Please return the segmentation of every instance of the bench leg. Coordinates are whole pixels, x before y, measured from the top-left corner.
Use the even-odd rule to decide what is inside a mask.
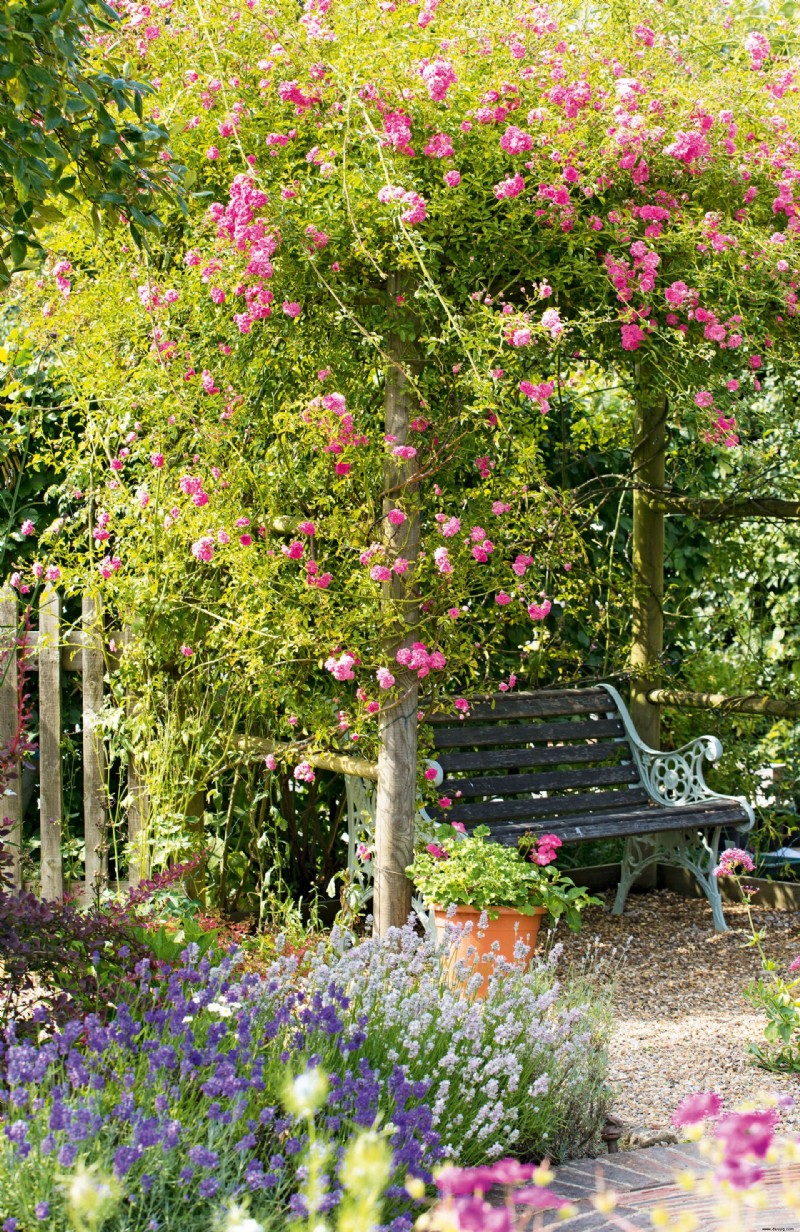
[[[712,873],[718,862],[718,850],[722,828],[718,827],[709,832],[674,832],[662,836],[663,849],[661,855],[663,863],[686,869],[693,874],[711,907],[713,924],[717,932],[729,931],[725,921],[718,879]]]
[[[650,839],[633,836],[625,839],[620,878],[612,911],[614,915],[623,915],[628,894],[632,886],[644,870],[657,862],[660,850],[657,843]]]

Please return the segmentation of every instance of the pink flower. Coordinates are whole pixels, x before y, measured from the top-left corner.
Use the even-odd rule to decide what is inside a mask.
[[[191,546],[192,555],[199,561],[205,562],[209,562],[213,559],[215,543],[211,537],[207,535],[202,537]]]
[[[444,860],[449,859],[449,854],[441,847],[435,843],[431,843],[426,845],[426,849],[436,860]]]
[[[673,1125],[680,1128],[697,1123],[708,1118],[718,1116],[722,1108],[722,1100],[718,1094],[711,1092],[704,1092],[690,1095],[683,1099],[674,1112],[672,1119]]]
[[[461,614],[459,607],[452,607],[447,610],[448,617],[452,620],[457,620]]]
[[[284,301],[282,308],[284,313],[288,316],[293,319],[299,316],[301,311],[301,305],[297,302]]]
[[[515,175],[494,185],[494,194],[498,200],[511,199],[520,195],[525,190],[525,181],[518,171]]]
[[[27,537],[35,534],[35,527],[33,522],[31,519],[27,519],[22,522],[20,529],[20,533]]]
[[[457,81],[457,77],[451,63],[443,59],[438,59],[424,65],[421,75],[428,90],[429,96],[433,101],[440,102],[444,100],[448,91]]]
[[[466,834],[466,826],[461,822],[451,822],[452,829],[461,834]]]
[[[629,351],[633,351],[639,348],[640,344],[646,339],[646,334],[637,323],[621,325],[621,340],[622,348]]]
[[[425,220],[427,216],[427,204],[424,198],[416,192],[405,192],[403,200],[408,208],[402,211],[400,216],[401,220],[409,226],[413,226],[417,225]]]
[[[301,559],[305,551],[305,544],[301,541],[297,540],[291,542],[289,546],[284,545],[281,550],[286,557],[293,560]]]
[[[376,678],[380,688],[386,690],[392,687],[395,683],[395,677],[388,668],[382,667],[376,670]]]
[[[186,644],[182,644],[180,648],[180,653],[185,657],[190,657],[194,654],[193,648]]]
[[[756,354],[749,357],[749,365],[752,370],[757,370],[761,368],[762,364],[762,360],[760,355]]]
[[[713,870],[714,875],[718,877],[730,875],[734,875],[740,867],[745,872],[753,872],[755,868],[754,862],[748,852],[738,848],[733,847],[725,850],[720,856],[719,863]]]
[[[150,455],[151,465],[156,469],[162,469],[165,463],[165,459],[163,453],[154,453]]]
[[[274,771],[277,766],[277,762],[275,756],[272,754],[267,754],[265,758],[265,764],[266,768],[270,771]]]
[[[424,772],[424,776],[426,780],[430,781],[434,781],[437,777],[437,770],[433,767],[428,767]]]
[[[313,536],[316,532],[315,524],[311,521],[302,521],[297,527],[297,531],[305,535]]]
[[[354,679],[354,674],[352,669],[356,662],[354,656],[344,653],[338,660],[332,656],[327,659],[325,663],[325,667],[334,677],[338,681],[342,682]]]
[[[306,760],[302,760],[293,770],[294,778],[299,781],[304,781],[310,784],[315,781],[315,772]]]
[[[707,156],[710,152],[711,147],[701,132],[693,132],[677,131],[673,142],[665,148],[663,152],[687,164]]]
[[[707,391],[699,391],[695,395],[694,399],[695,405],[701,408],[705,408],[713,405],[713,395]]]
[[[560,318],[560,314],[556,308],[552,308],[545,311],[541,319],[541,323],[543,327],[549,330],[553,339],[557,339],[564,330],[564,326]]]
[[[444,182],[448,187],[453,188],[459,185],[461,181],[461,173],[457,170],[453,169],[448,171],[444,175]]]
[[[439,545],[434,552],[434,561],[439,572],[443,574],[451,574],[453,571],[453,565],[449,558],[448,548]]]
[[[239,544],[246,547],[251,545],[253,541],[250,534],[245,533],[239,536]]]
[[[501,606],[505,606],[512,602],[511,596],[504,591],[501,590],[495,597],[495,602]]]
[[[539,621],[545,619],[551,610],[551,603],[549,599],[544,599],[541,604],[532,603],[527,607],[528,614],[532,620]]]
[[[402,525],[407,519],[406,515],[401,509],[394,508],[389,511],[387,518],[391,525]]]
[[[453,537],[459,533],[461,529],[461,521],[454,516],[445,520],[440,526],[440,532],[443,537]]]
[[[454,702],[455,709],[462,714],[467,714],[469,711],[469,702],[463,698],[457,698]]]
[[[500,142],[501,148],[506,152],[512,155],[522,154],[532,149],[534,143],[530,134],[516,126],[510,125],[501,136]]]
[[[46,581],[53,583],[58,582],[61,577],[61,571],[56,565],[49,565],[45,570],[45,574],[44,574]]]
[[[218,147],[214,146],[208,148],[206,152],[206,158],[211,161],[217,160],[220,156],[220,151]]]
[[[449,135],[445,133],[438,133],[431,138],[424,148],[424,154],[431,158],[443,158],[453,156],[454,152],[452,141]]]
[[[365,863],[370,861],[371,857],[370,847],[363,843],[358,843],[356,847],[356,851],[359,859]]]
[[[788,971],[793,972],[800,970],[800,955],[789,964]]]
[[[410,460],[417,456],[417,450],[414,446],[406,445],[397,445],[392,448],[392,454],[393,456],[402,460]]]
[[[771,46],[769,40],[762,34],[758,32],[750,32],[746,37],[744,43],[745,48],[751,56],[751,68],[758,69],[762,68],[763,61],[769,57],[771,53]]]
[[[337,462],[334,467],[336,475],[345,476],[351,471],[351,463],[343,462]]]
[[[370,571],[370,577],[373,581],[384,582],[389,581],[392,576],[392,571],[388,567],[380,565],[374,565]]]
[[[684,281],[675,281],[669,287],[664,290],[665,298],[672,307],[680,307],[684,302],[690,293],[688,287]]]

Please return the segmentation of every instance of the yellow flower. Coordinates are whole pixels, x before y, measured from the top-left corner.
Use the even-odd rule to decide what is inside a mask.
[[[595,1194],[591,1198],[591,1203],[598,1212],[605,1214],[612,1212],[615,1208],[618,1202],[618,1195],[613,1191],[609,1190],[605,1190]]]

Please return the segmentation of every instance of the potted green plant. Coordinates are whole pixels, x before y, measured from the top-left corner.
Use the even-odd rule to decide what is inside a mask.
[[[542,917],[562,918],[576,932],[581,926],[581,912],[587,905],[600,903],[556,868],[555,862],[561,841],[556,835],[525,835],[515,848],[488,841],[491,829],[480,825],[469,835],[450,828],[445,837],[429,843],[416,853],[413,864],[405,870],[434,914],[439,935],[443,937],[448,923],[465,926],[451,954],[451,968],[462,960],[470,967],[497,953],[510,962],[515,961],[515,947],[520,940],[528,947],[528,960],[533,952]],[[487,917],[479,927],[482,914]]]

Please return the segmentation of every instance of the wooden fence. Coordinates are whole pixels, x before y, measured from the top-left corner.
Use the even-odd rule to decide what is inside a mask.
[[[85,891],[87,898],[107,883],[109,818],[106,751],[99,722],[103,701],[106,666],[102,615],[93,596],[83,595],[80,629],[64,629],[61,618],[61,601],[58,592],[49,586],[42,591],[38,611],[38,629],[21,630],[18,599],[12,590],[0,590],[0,747],[8,747],[18,728],[18,686],[22,655],[25,670],[38,672],[39,717],[38,774],[40,829],[40,895],[45,899],[61,899],[65,891],[61,849],[63,818],[62,734],[62,671],[79,673],[82,688],[83,802],[85,845]],[[127,825],[130,850],[129,883],[136,884],[146,873],[146,860],[142,846],[145,813],[143,787],[131,758],[127,770]],[[0,804],[0,814],[12,824],[11,849],[14,885],[21,886],[22,816],[22,766],[17,762]]]

